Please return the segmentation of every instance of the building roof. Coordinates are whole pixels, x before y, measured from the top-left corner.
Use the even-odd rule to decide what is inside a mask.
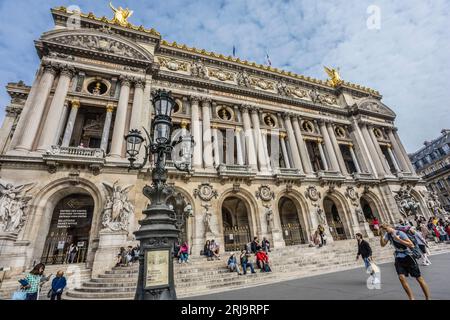
[[[207,51],[204,49],[200,49],[193,47],[189,47],[183,44],[179,44],[175,42],[170,43],[161,38],[161,34],[152,28],[148,29],[142,26],[135,26],[130,23],[124,27],[104,16],[102,17],[97,17],[91,12],[87,14],[80,13],[80,17],[90,20],[128,29],[131,30],[144,33],[157,38],[160,40],[160,45],[170,48],[176,49],[206,57],[224,61],[231,63],[255,68],[266,72],[270,72],[289,77],[329,87],[334,88],[328,81],[313,78],[276,68],[266,65],[259,64],[238,58],[234,58],[234,57]],[[376,96],[380,96],[379,92],[373,89],[345,81],[343,81],[341,85],[347,87],[365,92]],[[52,12],[69,13],[66,7],[62,6],[52,9]]]
[[[441,136],[431,141],[425,141],[423,147],[417,151],[409,155],[410,158],[413,163],[431,154],[437,149],[442,147],[445,145],[450,143],[450,129],[443,129],[441,132]]]

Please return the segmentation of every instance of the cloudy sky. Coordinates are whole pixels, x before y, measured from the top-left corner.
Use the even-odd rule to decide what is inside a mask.
[[[345,80],[378,90],[383,96],[383,101],[397,113],[396,125],[408,152],[412,152],[421,147],[423,142],[438,137],[442,128],[450,128],[450,0],[368,1],[354,0],[339,1],[239,0],[156,0],[138,1],[114,0],[112,4],[135,10],[130,22],[158,30],[164,39],[228,55],[232,55],[232,47],[236,46],[236,55],[243,59],[265,64],[266,50],[273,66],[320,79],[326,79],[322,65],[339,67]],[[38,65],[38,60],[33,42],[43,32],[52,28],[53,24],[49,8],[61,5],[78,5],[83,12],[93,12],[98,16],[113,17],[107,1],[25,0],[0,0],[0,62],[0,84],[3,88],[9,82],[23,80],[30,85]],[[4,116],[4,107],[8,105],[9,100],[5,90],[0,89],[0,122]]]

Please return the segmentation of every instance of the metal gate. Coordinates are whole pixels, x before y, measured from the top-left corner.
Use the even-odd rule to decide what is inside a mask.
[[[42,257],[41,258],[41,262],[45,264],[59,264],[68,263],[69,259],[68,252],[70,245],[73,241],[72,236],[64,232],[58,233],[52,232],[47,238],[45,244]],[[82,263],[86,262],[86,259],[88,247],[88,243],[87,239],[85,240],[78,239],[76,243],[73,243],[77,246],[78,250],[73,263]]]
[[[286,246],[297,245],[305,243],[305,242],[302,229],[300,224],[298,223],[290,223],[282,225],[283,238]]]
[[[225,251],[239,251],[243,249],[251,241],[250,230],[249,226],[243,226],[239,227],[235,226],[236,227],[230,227],[224,228],[224,241]]]

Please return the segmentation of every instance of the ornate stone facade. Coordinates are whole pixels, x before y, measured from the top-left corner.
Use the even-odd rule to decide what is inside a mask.
[[[323,81],[174,43],[169,44],[154,30],[114,21],[81,14],[80,30],[65,27],[70,15],[64,8],[52,9],[57,28],[42,35],[35,44],[43,60],[32,86],[10,83],[7,88],[11,100],[0,134],[0,159],[2,182],[0,248],[0,266],[11,266],[18,273],[40,259],[50,263],[64,254],[68,243],[73,242],[80,246],[80,261],[93,268],[94,275],[112,266],[117,248],[134,243],[134,233],[148,203],[142,192],[149,179],[146,168],[137,174],[128,172],[124,138],[127,128],[149,128],[152,120],[151,92],[158,89],[170,90],[177,102],[173,117],[175,132],[187,130],[194,136],[193,172],[187,174],[176,171],[172,164],[176,153],[169,161],[169,180],[177,195],[168,198],[175,211],[177,222],[182,231],[179,239],[191,243],[193,255],[199,255],[206,239],[215,239],[224,250],[234,250],[255,236],[267,237],[275,247],[308,242],[319,223],[328,226],[329,241],[352,238],[375,215],[382,222],[397,222],[406,206],[398,204],[397,191],[407,185],[417,213],[428,216],[433,206],[426,202],[424,184],[415,173],[394,128],[395,114],[380,101],[381,97],[377,91],[342,81],[335,86]],[[76,227],[69,229],[63,224],[75,221]],[[33,189],[23,187],[32,181]],[[66,221],[63,214],[73,216]]]

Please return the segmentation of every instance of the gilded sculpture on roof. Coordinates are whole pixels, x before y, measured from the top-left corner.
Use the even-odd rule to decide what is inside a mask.
[[[336,87],[343,83],[343,81],[340,76],[339,73],[339,69],[329,68],[325,66],[323,67],[330,78],[329,80],[328,78],[328,83],[334,87]]]
[[[121,7],[120,6],[117,8],[114,7],[110,1],[110,6],[114,13],[114,17],[112,21],[114,23],[116,23],[124,27],[126,27],[130,24],[127,20],[133,13],[133,11],[128,9],[129,8],[124,9]]]

